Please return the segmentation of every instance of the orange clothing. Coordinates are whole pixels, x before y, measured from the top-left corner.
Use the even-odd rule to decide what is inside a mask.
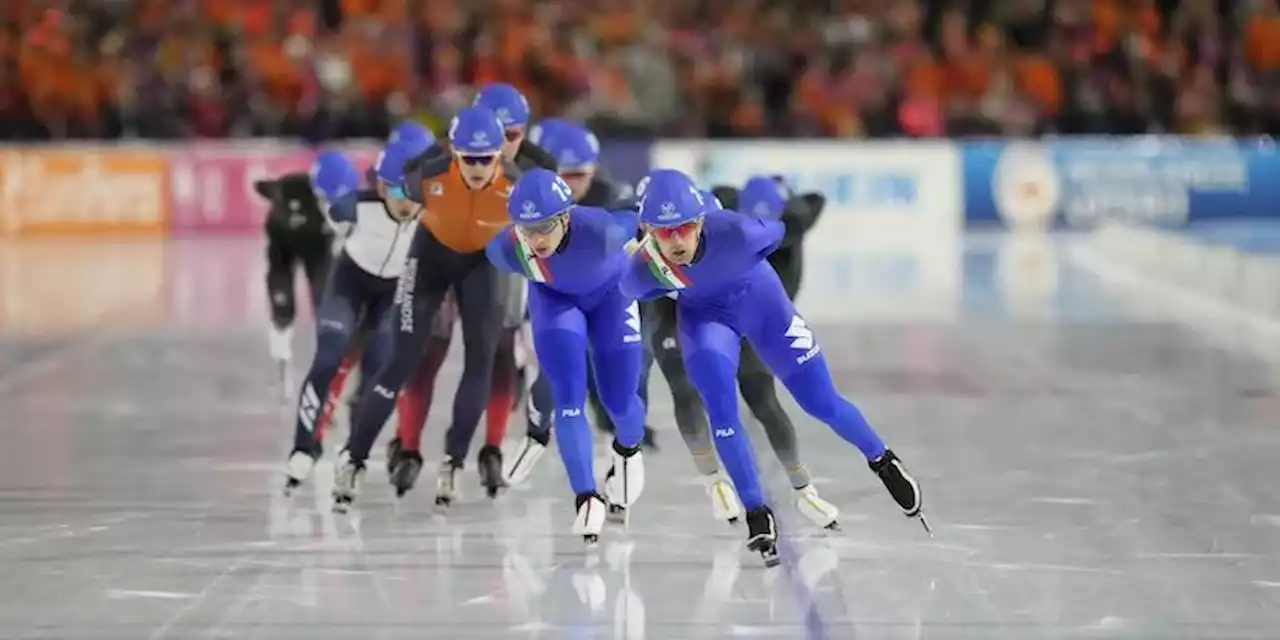
[[[428,160],[421,173],[421,191],[424,210],[421,222],[442,244],[459,253],[469,253],[483,250],[487,242],[508,224],[507,200],[520,171],[513,166],[502,164],[498,167],[496,177],[484,188],[477,190],[470,189],[463,181],[456,162],[451,155]]]

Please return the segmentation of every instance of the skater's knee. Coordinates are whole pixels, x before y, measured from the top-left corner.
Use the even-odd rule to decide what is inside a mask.
[[[798,392],[793,391],[793,396],[797,403],[806,413],[820,421],[829,422],[835,418],[840,412],[851,405],[833,388],[811,388]]]
[[[766,373],[749,373],[739,377],[739,387],[744,398],[750,406],[767,400],[776,399],[773,375]]]
[[[315,361],[318,366],[336,368],[340,365],[345,356],[350,339],[350,334],[344,331],[332,330],[326,330],[322,328],[318,334]]]

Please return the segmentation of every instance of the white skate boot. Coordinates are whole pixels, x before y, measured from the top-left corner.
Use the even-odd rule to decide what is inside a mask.
[[[598,542],[598,538],[603,529],[606,519],[607,506],[601,497],[597,494],[588,494],[584,493],[577,496],[575,501],[577,510],[572,529],[574,534],[581,535],[585,544],[590,548]]]
[[[713,518],[719,521],[723,521],[732,524],[737,524],[742,516],[742,506],[737,496],[735,489],[728,479],[720,472],[702,476],[706,492],[711,501]]]
[[[615,440],[612,446],[612,465],[605,477],[605,496],[609,503],[609,519],[629,525],[629,507],[636,501],[643,491],[645,480],[643,457],[638,446],[629,450],[622,447]]]
[[[290,495],[308,479],[315,465],[315,456],[307,452],[296,450],[288,457],[286,472],[286,484],[284,490],[286,496]]]
[[[811,484],[795,490],[795,504],[798,511],[817,526],[830,531],[837,531],[841,529],[838,521],[839,511],[837,507],[819,496],[815,488]]]
[[[348,451],[344,449],[339,454],[335,471],[333,494],[334,503],[333,508],[334,513],[346,513],[354,499],[359,495],[365,473],[365,466],[363,462],[352,460]]]
[[[464,466],[459,462],[447,458],[441,463],[437,477],[435,504],[440,510],[446,510],[458,500],[459,495],[457,477]]]
[[[539,460],[547,450],[547,442],[539,440],[536,434],[529,434],[520,444],[514,455],[508,457],[509,463],[503,474],[508,486],[514,486],[525,483]],[[550,434],[541,434],[543,438],[547,438]]]

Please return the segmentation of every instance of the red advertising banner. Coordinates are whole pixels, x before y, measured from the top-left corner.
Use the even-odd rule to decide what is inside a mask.
[[[270,204],[254,190],[254,181],[275,178],[290,172],[306,172],[315,156],[315,149],[279,142],[249,142],[245,143],[187,145],[169,152],[169,167],[172,198],[172,226],[175,232],[244,231],[260,228]],[[361,168],[367,167],[374,157],[375,149],[369,144],[357,144],[343,148]]]
[[[159,151],[123,147],[69,147],[0,147],[0,236],[37,235],[88,235],[129,233],[160,234],[167,229],[169,197],[165,156]]]

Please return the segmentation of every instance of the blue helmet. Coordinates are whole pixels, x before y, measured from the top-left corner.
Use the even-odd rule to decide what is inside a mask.
[[[467,155],[495,155],[501,152],[504,136],[504,129],[494,112],[487,108],[474,106],[462,109],[454,118],[449,129],[449,141],[455,152]]]
[[[556,160],[557,166],[563,169],[594,166],[599,159],[600,147],[598,139],[586,126],[577,123],[565,122],[557,127],[551,135],[547,136],[541,146]]]
[[[788,196],[785,186],[771,176],[753,176],[744,185],[739,194],[739,202],[738,211],[757,218],[777,220],[782,217]]]
[[[331,149],[326,149],[317,156],[310,169],[309,176],[314,189],[326,200],[331,203],[336,202],[351,194],[355,193],[359,187],[360,177],[355,167],[347,157],[339,151]]]
[[[636,188],[640,199],[640,218],[642,222],[657,227],[665,227],[678,226],[704,216],[710,208],[702,193],[688,176],[676,170],[668,169],[657,169],[649,173]]]
[[[404,169],[407,162],[420,154],[408,153],[409,149],[404,146],[399,146],[393,143],[386,146],[377,159],[374,166],[375,175],[379,181],[398,187],[403,185],[405,174]]]
[[[527,100],[523,94],[510,84],[502,83],[492,83],[484,87],[477,95],[473,105],[484,107],[494,112],[501,122],[504,128],[527,125],[530,115],[530,108]]]
[[[401,147],[406,151],[406,157],[413,158],[423,154],[435,143],[435,135],[428,129],[419,123],[411,121],[406,121],[397,126],[391,133],[387,141],[387,145]]]
[[[554,117],[542,119],[530,129],[527,136],[530,142],[536,145],[543,146],[564,127],[572,124],[571,121],[561,118]]]
[[[723,205],[717,196],[712,192],[708,190],[700,190],[701,195],[706,202],[708,207],[708,211],[720,211],[724,210]]]
[[[519,225],[541,223],[566,211],[574,205],[571,190],[562,178],[554,172],[541,168],[535,168],[525,173],[516,183],[508,199],[508,212],[513,223]]]

